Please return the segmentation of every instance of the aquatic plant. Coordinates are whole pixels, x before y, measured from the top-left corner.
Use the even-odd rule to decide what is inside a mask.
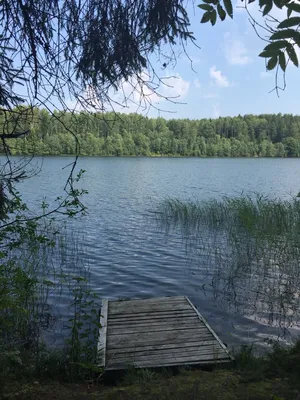
[[[197,258],[203,272],[204,267],[207,271],[207,278],[204,282],[199,280],[199,287],[204,287],[207,283],[213,290],[213,295],[220,305],[227,306],[230,310],[259,320],[264,323],[277,326],[281,329],[280,334],[286,334],[286,329],[298,324],[300,320],[300,291],[300,203],[298,198],[287,200],[275,199],[258,195],[253,197],[243,196],[232,198],[225,197],[221,200],[199,201],[185,201],[170,199],[161,204],[158,214],[159,225],[168,231],[176,231],[184,239],[188,252]]]

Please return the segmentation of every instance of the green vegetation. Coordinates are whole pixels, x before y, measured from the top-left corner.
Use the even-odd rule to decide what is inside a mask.
[[[99,371],[95,365],[96,353],[95,345],[99,327],[99,297],[89,289],[89,273],[77,257],[79,245],[76,238],[68,236],[68,257],[66,257],[66,247],[64,236],[57,230],[57,224],[43,220],[42,224],[32,227],[30,238],[20,238],[17,248],[10,250],[6,257],[2,256],[0,268],[0,395],[1,398],[1,389],[8,378],[17,379],[24,379],[60,377],[68,381],[82,378]],[[70,314],[69,320],[63,320],[57,312],[62,293],[68,300],[68,307]],[[53,338],[63,326],[65,334],[61,344],[56,348],[49,347],[49,341],[45,340],[45,334]],[[73,267],[69,267],[71,261]]]
[[[73,218],[84,210],[79,198],[84,192],[72,186],[72,193],[64,199],[57,198],[60,220],[55,220],[55,213],[45,201],[41,204],[41,210],[37,217],[29,213],[27,206],[22,200],[18,192],[13,191],[13,196],[5,198],[0,235],[1,250],[0,255],[0,398],[3,393],[4,384],[10,379],[14,381],[36,377],[64,377],[67,381],[88,376],[92,373],[101,372],[95,365],[96,353],[94,346],[99,327],[99,303],[97,295],[90,290],[88,271],[82,265],[78,256],[79,244],[76,237],[64,234],[67,229],[68,219]],[[63,322],[66,338],[60,348],[54,350],[47,346],[46,336],[50,333],[53,337]],[[54,299],[60,302],[61,295],[69,299],[70,318],[66,321],[60,319]],[[75,180],[80,179],[81,171]],[[66,236],[68,241],[66,249]]]
[[[299,30],[300,20],[300,5],[293,0],[259,0],[258,7],[262,15],[262,22],[253,17],[251,13],[252,9],[247,6],[257,0],[249,0],[245,2],[244,7],[248,14],[249,20],[257,35],[261,39],[268,42],[259,56],[266,59],[266,66],[267,70],[280,69],[285,73],[288,63],[293,63],[297,68],[299,64],[298,56],[296,52],[300,45],[300,34]],[[223,21],[228,17],[233,18],[233,5],[231,0],[203,0],[203,3],[197,6],[204,12],[200,23],[206,23],[210,22],[212,26],[216,24],[217,19]],[[279,17],[275,10],[280,9],[282,11]],[[278,91],[277,81],[276,77],[276,88]]]
[[[41,222],[26,226],[25,235],[20,226],[14,231],[16,247],[3,254],[0,276],[0,397],[6,399],[91,399],[100,398],[105,400],[120,399],[195,399],[287,399],[297,399],[300,389],[300,341],[287,348],[274,343],[271,352],[258,356],[253,354],[253,347],[244,347],[235,353],[236,365],[204,371],[196,369],[138,370],[130,369],[120,376],[112,379],[96,366],[96,337],[98,330],[98,314],[99,304],[97,296],[89,289],[88,276],[84,268],[80,268],[80,259],[71,263],[78,266],[73,270],[67,269],[64,241],[55,221],[44,218]],[[162,205],[161,218],[169,227],[173,224],[184,229],[185,235],[212,228],[223,235],[226,230],[230,234],[227,238],[234,248],[234,232],[239,232],[241,239],[244,231],[250,237],[249,242],[255,237],[269,246],[278,236],[285,243],[281,247],[281,254],[294,255],[296,261],[297,248],[292,254],[290,244],[284,239],[295,237],[299,231],[300,208],[296,199],[292,202],[284,202],[258,197],[254,199],[246,198],[229,199],[204,203],[185,203],[170,200]],[[60,292],[71,298],[72,317],[68,321],[68,336],[62,348],[54,349],[46,346],[42,336],[45,331],[55,332],[57,320],[49,297]],[[78,254],[78,244],[74,238],[71,254]],[[238,247],[241,255],[246,248],[241,240]],[[282,269],[287,272],[287,266],[283,259]],[[299,288],[299,280],[291,283]],[[274,241],[274,246],[279,246],[279,242]],[[18,257],[13,255],[16,248]],[[293,265],[293,257],[288,260]],[[22,266],[17,262],[22,259]]]
[[[179,225],[183,228],[188,229],[192,229],[199,233],[204,226],[225,230],[231,233],[245,233],[252,237],[259,237],[268,240],[272,240],[277,237],[283,239],[283,236],[290,235],[296,238],[300,233],[300,202],[298,198],[290,200],[279,200],[257,195],[253,198],[247,196],[234,198],[225,197],[221,200],[214,200],[203,202],[192,201],[188,202],[170,199],[163,203],[160,210],[164,223]]]
[[[53,217],[59,215],[60,221],[85,209],[79,199],[82,192],[75,188],[74,162],[66,183],[64,197],[58,195],[56,206],[52,209],[44,202],[40,213],[33,212],[23,203],[15,185],[28,175],[27,163],[12,165],[10,154],[78,154],[79,143],[82,155],[117,155],[241,156],[299,156],[299,116],[250,116],[197,121],[155,120],[134,115],[71,113],[49,110],[66,108],[65,99],[71,98],[83,108],[111,104],[112,89],[116,89],[125,81],[138,78],[135,93],[142,92],[141,101],[149,105],[149,99],[142,89],[145,85],[152,95],[157,92],[160,79],[153,70],[153,79],[144,73],[151,68],[150,53],[161,56],[161,67],[166,68],[176,57],[172,47],[194,41],[184,1],[91,1],[87,2],[39,0],[28,2],[3,0],[0,8],[1,22],[0,60],[1,152],[7,156],[7,163],[1,167],[0,194],[0,396],[8,398],[38,399],[43,398],[85,398],[98,397],[110,399],[121,398],[229,398],[294,398],[299,380],[299,350],[297,345],[291,350],[276,349],[277,356],[255,360],[247,349],[240,357],[241,363],[237,370],[208,372],[196,371],[182,373],[175,377],[161,377],[150,371],[139,371],[133,386],[98,389],[91,396],[85,386],[80,394],[77,386],[67,386],[58,382],[97,382],[103,372],[96,367],[95,338],[98,331],[98,298],[90,289],[85,270],[68,270],[60,227]],[[248,234],[250,243],[260,240],[259,252],[280,249],[286,258],[276,260],[286,267],[296,263],[298,245],[293,248],[296,229],[292,223],[284,231],[286,221],[284,217],[274,232],[266,223],[266,235],[260,238],[257,219],[251,223],[252,216],[247,205],[236,218],[242,221],[237,232]],[[54,332],[58,322],[51,299],[57,291],[71,299],[72,316],[68,321],[68,335],[62,349],[54,350],[46,346],[45,332]],[[286,30],[274,38],[277,47],[268,47],[269,70],[278,64],[285,71],[285,50],[296,66],[298,61],[292,48],[299,37]],[[231,229],[227,238],[230,244],[241,239]],[[216,5],[222,20],[225,11],[217,0],[206,2]],[[246,247],[233,246],[233,255],[238,258]],[[265,0],[260,3],[267,15],[273,4]],[[163,57],[163,43],[171,47],[171,57]],[[230,0],[225,0],[224,5],[227,14],[232,15]],[[47,110],[38,110],[25,104],[42,104]],[[216,11],[208,16],[213,24],[216,20]],[[39,384],[50,377],[54,383]],[[126,380],[134,383],[134,377],[127,375]],[[280,8],[280,0],[275,0],[275,5]],[[75,247],[72,254],[78,255]]]
[[[266,356],[254,356],[250,347],[243,348],[236,356],[236,365],[225,369],[218,368],[210,370],[189,369],[141,370],[129,370],[121,377],[114,377],[113,381],[108,381],[104,375],[100,381],[95,380],[88,383],[78,382],[74,384],[69,384],[56,380],[20,380],[17,384],[9,380],[5,381],[4,399],[24,399],[37,400],[42,398],[48,400],[52,399],[63,400],[75,399],[86,400],[98,399],[109,400],[151,400],[155,399],[162,400],[173,399],[184,400],[189,399],[232,400],[236,399],[255,400],[296,400],[300,390],[300,349],[299,343],[289,349],[284,349],[277,346]]]
[[[252,197],[225,198],[219,201],[215,200],[204,202],[184,202],[177,200],[169,200],[162,204],[158,216],[159,222],[166,231],[175,230],[180,233],[186,242],[186,248],[202,268],[207,268],[207,278],[203,277],[199,284],[199,290],[208,287],[219,306],[244,316],[255,317],[263,323],[278,327],[282,335],[286,335],[288,340],[288,330],[299,323],[300,313],[300,301],[299,297],[300,277],[299,263],[300,259],[300,203],[298,197],[288,201],[272,199],[260,196]]]
[[[94,114],[83,112],[76,114],[61,112],[56,112],[52,116],[45,110],[34,109],[33,123],[23,122],[17,113],[19,130],[31,129],[30,135],[23,138],[6,140],[13,154],[38,154],[43,155],[76,154],[76,142],[73,133],[79,142],[81,155],[119,156],[160,155],[173,156],[224,157],[300,157],[300,117],[289,115],[250,115],[213,119],[191,120],[166,120],[162,118],[153,119],[134,114],[116,114],[112,113]]]

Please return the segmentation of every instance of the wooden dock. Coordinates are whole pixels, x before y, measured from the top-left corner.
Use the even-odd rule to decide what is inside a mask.
[[[101,326],[99,334],[98,351],[98,364],[108,370],[114,370],[125,369],[129,367],[143,368],[152,367],[160,367],[197,364],[202,365],[230,362],[232,359],[225,346],[187,297],[181,296],[165,297],[146,299],[138,299],[122,301],[113,301],[103,300],[102,304],[100,322]]]

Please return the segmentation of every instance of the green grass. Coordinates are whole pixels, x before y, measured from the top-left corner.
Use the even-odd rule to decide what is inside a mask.
[[[16,380],[47,377],[62,378],[68,381],[80,380],[100,371],[94,364],[96,353],[95,346],[99,328],[99,296],[90,289],[89,271],[79,258],[80,250],[78,238],[66,233],[62,227],[58,233],[57,226],[46,225],[41,227],[38,234],[47,237],[51,241],[26,241],[23,247],[18,249],[18,258],[13,250],[8,254],[7,258],[0,261],[0,396],[3,383],[12,375]],[[61,332],[63,325],[65,338],[59,344],[59,350],[49,346],[44,339],[45,331],[52,342],[57,332]],[[61,293],[68,298],[68,319],[64,321],[60,315],[59,305]]]
[[[289,274],[294,274],[300,263],[300,201],[297,197],[290,201],[278,200],[260,196],[253,198],[248,197],[226,198],[220,201],[214,200],[203,202],[186,202],[171,199],[164,202],[160,207],[158,215],[159,224],[168,231],[174,230],[182,235],[188,245],[190,251],[195,250],[198,255],[205,254],[215,257],[217,265],[236,269],[253,267],[271,271],[277,268],[280,272],[284,270]]]
[[[195,368],[154,370],[146,369],[128,369],[118,381],[113,383],[107,380],[105,374],[99,379],[91,380],[87,383],[78,381],[72,384],[56,380],[42,379],[13,381],[12,379],[6,381],[3,399],[17,399],[36,400],[41,398],[63,400],[75,399],[88,400],[96,399],[109,400],[167,400],[171,399],[182,400],[206,399],[213,400],[231,400],[239,399],[252,400],[256,399],[285,400],[297,399],[300,392],[300,342],[289,348],[284,348],[276,346],[267,354],[263,356],[255,356],[251,347],[241,349],[236,355],[236,364],[222,369],[218,368],[209,370],[203,370]]]

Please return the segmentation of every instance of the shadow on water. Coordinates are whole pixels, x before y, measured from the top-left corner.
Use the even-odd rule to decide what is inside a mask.
[[[199,275],[195,267],[192,272],[199,281],[199,288],[209,300],[213,300],[219,307],[230,314],[237,314],[250,320],[258,322],[261,326],[277,327],[278,338],[290,342],[300,327],[300,204],[297,198],[291,201],[274,200],[259,196],[254,197],[226,198],[220,201],[196,202],[183,202],[175,200],[168,200],[161,205],[158,215],[159,226],[166,231],[167,236],[175,232],[181,235],[188,254],[199,267]]]

